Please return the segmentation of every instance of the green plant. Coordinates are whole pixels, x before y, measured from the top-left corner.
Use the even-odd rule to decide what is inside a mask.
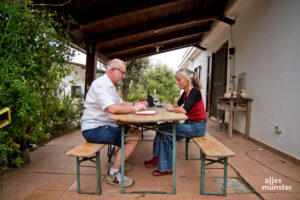
[[[0,91],[0,108],[7,106],[12,110],[12,123],[0,130],[0,174],[6,171],[9,166],[18,166],[22,164],[22,152],[28,148],[28,144],[33,143],[39,143],[52,137],[52,131],[56,130],[57,126],[61,126],[61,130],[66,127],[69,128],[73,125],[71,121],[75,115],[72,109],[74,109],[71,99],[66,98],[60,99],[57,95],[57,90],[60,80],[70,72],[65,62],[72,53],[69,45],[68,32],[67,28],[72,21],[66,18],[58,18],[55,12],[50,12],[41,7],[32,7],[29,0],[13,0],[5,1],[0,1]]]
[[[175,80],[174,72],[166,66],[162,64],[156,64],[156,66],[148,71],[139,78],[139,82],[136,84],[132,85],[132,86],[129,93],[128,98],[129,101],[135,101],[139,99],[147,99],[147,94],[149,90],[150,95],[154,96],[154,89],[156,89],[156,93],[159,97],[159,101],[173,104],[176,103],[180,93]]]

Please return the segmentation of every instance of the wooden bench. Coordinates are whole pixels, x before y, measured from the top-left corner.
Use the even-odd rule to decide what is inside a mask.
[[[101,194],[101,176],[100,155],[100,150],[106,146],[106,144],[101,144],[85,142],[85,143],[79,145],[73,148],[66,153],[67,156],[71,156],[76,157],[77,177],[77,185],[78,193],[93,194]],[[97,192],[82,192],[80,189],[80,167],[92,167],[96,168],[97,184]],[[81,165],[79,164],[86,161],[90,161],[96,164],[96,166],[89,166]]]
[[[206,132],[205,136],[197,138],[191,138],[200,149],[201,169],[200,193],[201,194],[206,195],[207,194],[219,195],[226,196],[227,180],[227,173],[228,157],[232,157],[235,156],[234,152],[233,152],[209,134]],[[211,169],[205,167],[214,163],[218,163],[223,164],[224,168],[216,168],[218,169],[224,169],[223,186],[223,193],[209,192],[204,192],[205,173],[205,169]],[[188,155],[188,145],[190,138],[187,138],[186,143],[186,160],[189,160]],[[216,159],[206,158],[208,157],[216,157]],[[204,162],[209,161],[206,163]]]

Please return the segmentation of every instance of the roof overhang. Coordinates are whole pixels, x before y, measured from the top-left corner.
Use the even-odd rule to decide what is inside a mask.
[[[71,15],[77,23],[71,29],[72,42],[74,47],[83,51],[87,51],[90,45],[95,46],[97,58],[105,62],[109,59],[117,57],[126,61],[129,60],[154,55],[160,53],[185,47],[194,46],[201,48],[201,44],[202,36],[210,31],[213,23],[217,21],[221,21],[230,25],[234,24],[234,20],[227,18],[224,14],[228,8],[234,4],[237,0],[126,0],[102,0],[98,1],[92,0],[35,0],[34,2],[56,11],[61,15]]]

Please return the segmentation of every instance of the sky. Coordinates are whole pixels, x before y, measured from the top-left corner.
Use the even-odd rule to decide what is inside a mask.
[[[174,70],[172,71],[177,71],[178,66],[180,65],[183,58],[183,54],[184,54],[187,48],[182,48],[177,50],[171,51],[164,53],[158,54],[150,57],[152,63],[155,63],[159,61],[165,64],[170,68]]]
[[[184,48],[172,51],[171,51],[164,53],[158,54],[150,57],[151,62],[154,64],[158,62],[165,64],[175,72],[181,63],[183,55],[185,52],[187,48]],[[76,62],[78,63],[85,64],[86,60],[86,55],[83,53],[77,51],[76,54],[76,55],[72,60],[72,62]]]

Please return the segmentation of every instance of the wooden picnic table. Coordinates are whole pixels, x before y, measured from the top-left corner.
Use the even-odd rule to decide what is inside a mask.
[[[116,120],[118,124],[120,124],[122,128],[121,149],[121,188],[121,193],[155,193],[162,194],[160,193],[171,194],[176,194],[176,122],[187,119],[187,116],[185,114],[181,113],[168,112],[165,108],[152,107],[147,110],[155,110],[157,114],[153,115],[146,115],[126,114],[116,114],[111,117],[112,120]],[[173,129],[172,133],[163,132],[166,134],[173,136],[173,192],[171,193],[163,191],[139,191],[125,192],[124,189],[124,145],[125,137],[129,135],[137,133],[138,132],[125,133],[125,125],[133,125],[142,128],[142,131],[147,130],[151,130],[158,131],[165,125],[163,124],[158,124],[161,122],[167,122],[172,124]]]

